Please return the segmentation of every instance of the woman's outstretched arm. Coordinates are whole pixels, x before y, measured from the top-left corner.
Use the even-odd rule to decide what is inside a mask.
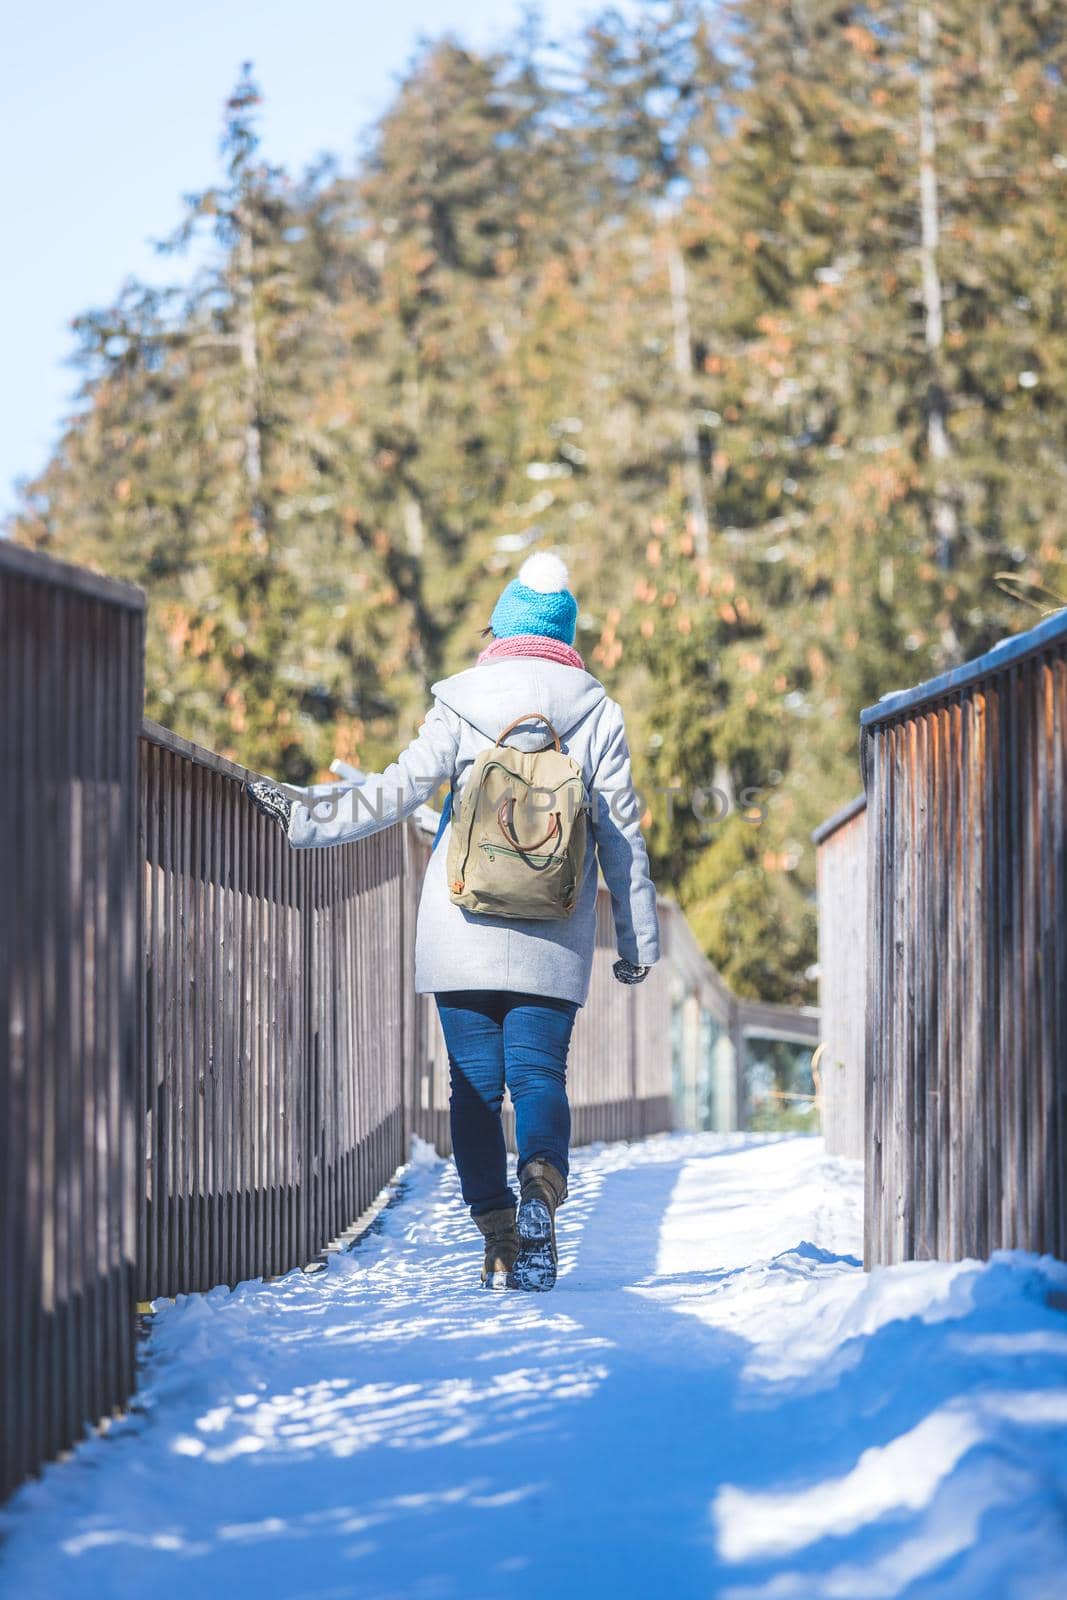
[[[357,785],[339,786],[336,794],[294,802],[289,818],[288,837],[294,848],[317,847],[346,843],[370,835],[411,814],[454,774],[460,735],[460,720],[455,712],[435,701],[413,741],[382,774],[370,774]]]

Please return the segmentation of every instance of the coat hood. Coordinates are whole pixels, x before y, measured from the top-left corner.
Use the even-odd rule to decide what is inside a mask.
[[[527,657],[486,662],[432,684],[435,697],[494,742],[509,724],[530,711],[546,716],[562,740],[607,696],[599,680],[582,669],[535,657]],[[520,750],[534,750],[543,747],[546,736],[543,724],[537,722],[517,729],[507,742]]]

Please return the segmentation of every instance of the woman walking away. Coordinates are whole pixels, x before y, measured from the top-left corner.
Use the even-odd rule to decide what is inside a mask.
[[[595,939],[597,860],[611,894],[619,959],[612,970],[621,983],[639,983],[659,956],[657,913],[621,711],[573,648],[577,609],[563,561],[551,554],[532,554],[499,597],[489,622],[493,638],[472,667],[433,685],[434,701],[416,738],[389,768],[331,799],[329,820],[316,820],[323,803],[304,803],[265,781],[248,786],[256,805],[280,822],[295,848],[335,845],[364,837],[410,814],[447,781],[450,792],[422,887],[416,934],[416,989],[435,996],[449,1058],[451,1132],[463,1197],[485,1242],[482,1282],[491,1288],[552,1289],[556,1278],[555,1211],[567,1194],[570,1119],[565,1067],[575,1014],[587,997]],[[500,1114],[506,1084],[515,1110],[520,1198],[509,1188]]]

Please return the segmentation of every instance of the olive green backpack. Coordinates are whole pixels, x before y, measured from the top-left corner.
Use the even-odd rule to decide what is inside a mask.
[[[451,901],[467,910],[481,915],[522,919],[558,919],[572,914],[581,880],[587,841],[587,795],[580,766],[563,750],[552,724],[541,713],[528,713],[509,724],[493,746],[477,755],[462,796],[454,801],[447,867]],[[546,724],[552,741],[539,751],[526,752],[507,747],[505,741],[517,726],[534,721]]]

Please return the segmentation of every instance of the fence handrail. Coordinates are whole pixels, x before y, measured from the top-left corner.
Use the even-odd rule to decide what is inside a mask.
[[[200,767],[240,782],[260,779],[263,775],[180,735],[165,726],[144,717],[140,730],[141,737],[148,742],[189,760]]]
[[[921,683],[913,688],[888,694],[861,712],[860,721],[863,728],[871,728],[950,696],[1010,667],[1018,664],[1067,638],[1067,607],[1030,629],[1005,638],[982,655]]]
[[[758,1037],[804,1043],[817,1041],[820,1036],[821,1016],[819,1008],[815,1006],[793,1007],[786,1004],[735,998],[738,1025],[744,1037]]]
[[[14,543],[0,536],[0,567],[15,576],[47,584],[141,612],[146,611],[146,593],[138,586],[128,581],[106,576],[61,560],[49,554]]]
[[[821,845],[831,838],[834,834],[867,808],[867,798],[865,793],[862,793],[841,807],[812,831],[810,837],[813,844],[817,846]]]

